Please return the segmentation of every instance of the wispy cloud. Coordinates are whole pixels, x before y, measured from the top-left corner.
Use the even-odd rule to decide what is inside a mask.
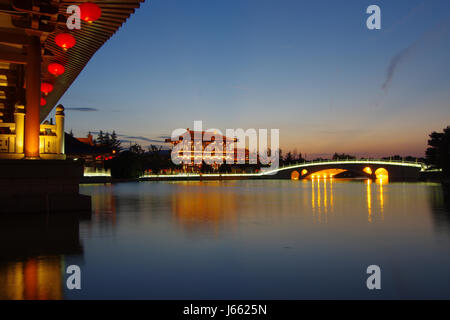
[[[381,88],[386,92],[389,88],[397,69],[400,64],[403,63],[406,58],[414,53],[418,48],[423,47],[430,47],[429,42],[438,40],[448,33],[450,16],[447,16],[431,30],[425,33],[418,39],[408,47],[395,54],[391,59],[386,72],[386,76]]]
[[[155,139],[150,138],[143,136],[136,136],[121,134],[116,134],[119,140],[123,143],[132,143],[138,141],[144,141],[149,143],[153,143],[160,144],[165,143],[166,136],[159,136]],[[90,133],[94,135],[98,135],[101,131],[90,131]],[[103,131],[104,135],[107,132],[112,133],[108,131]]]
[[[413,51],[415,47],[417,42],[415,42],[415,43],[406,48],[402,50],[391,58],[389,65],[387,69],[386,76],[384,81],[382,85],[382,90],[387,91],[391,83],[397,68],[400,63]]]
[[[66,107],[65,110],[75,111],[88,112],[94,112],[99,111],[99,109],[93,108],[77,107]]]
[[[161,135],[156,138],[160,139],[164,139],[162,140],[169,139],[172,137],[168,135]]]
[[[148,138],[143,136],[134,136],[119,134],[117,134],[121,141],[125,141],[123,139],[129,140],[130,141],[135,140],[139,140],[148,142],[153,143],[162,143],[166,142],[164,140],[160,140]]]

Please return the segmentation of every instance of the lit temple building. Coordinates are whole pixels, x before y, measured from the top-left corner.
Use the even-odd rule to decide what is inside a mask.
[[[188,145],[183,147],[179,152],[179,156],[183,161],[183,169],[195,171],[202,167],[203,162],[215,163],[210,166],[217,170],[221,163],[226,164],[249,164],[249,151],[247,148],[243,149],[233,148],[233,151],[227,152],[227,143],[234,146],[238,142],[238,138],[232,138],[221,135],[220,134],[202,131],[202,132],[193,131],[188,128],[186,130],[190,137]],[[213,151],[205,159],[205,149],[214,142],[219,142],[222,146],[217,148],[223,150],[219,153]],[[183,136],[180,136],[179,139],[174,141],[169,138],[164,141],[171,144],[175,146],[183,142]],[[211,139],[204,138],[210,134]],[[194,138],[201,137],[201,141]]]

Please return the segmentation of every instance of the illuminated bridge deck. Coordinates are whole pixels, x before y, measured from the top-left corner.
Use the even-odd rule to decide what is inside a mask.
[[[367,160],[340,160],[318,161],[299,163],[274,169],[269,169],[256,173],[207,173],[203,174],[199,173],[167,174],[146,174],[139,178],[142,180],[214,180],[221,179],[225,180],[240,179],[305,179],[317,177],[336,177],[345,172],[357,176],[375,179],[381,177],[396,180],[418,180],[421,171],[426,171],[427,167],[424,163],[416,162],[410,162],[394,160],[387,160],[369,159]]]

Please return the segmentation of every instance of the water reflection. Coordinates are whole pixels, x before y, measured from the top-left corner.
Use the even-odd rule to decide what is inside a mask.
[[[373,213],[373,203],[372,196],[373,192],[377,192],[378,207],[379,211],[379,216],[382,222],[384,219],[384,189],[383,185],[384,185],[389,181],[386,179],[376,179],[376,189],[372,191],[372,185],[373,183],[371,179],[367,179],[366,182],[366,199],[368,215],[367,221],[372,224],[374,218]],[[374,213],[378,215],[378,212]]]
[[[116,223],[116,200],[114,194],[114,184],[96,184],[90,186],[93,190],[91,198],[92,198],[92,213],[94,214],[94,218],[97,219],[99,215],[106,215],[102,218],[110,220],[113,225]]]
[[[374,262],[382,265],[386,275],[386,286],[379,298],[408,297],[450,297],[450,285],[441,279],[447,274],[450,263],[448,256],[448,229],[440,235],[433,230],[434,220],[438,216],[430,210],[429,192],[435,192],[432,185],[421,183],[390,183],[386,181],[344,180],[317,178],[310,180],[171,182],[154,182],[119,184],[112,187],[88,186],[82,192],[93,194],[99,193],[95,214],[98,220],[82,225],[82,233],[89,245],[89,264],[92,276],[82,292],[89,298],[123,298],[123,292],[138,298],[205,299],[255,298],[282,299],[313,298],[374,298],[365,287],[365,268]],[[109,225],[115,232],[104,234],[100,228],[92,228],[92,224],[110,223],[110,214],[115,210],[117,217],[115,225]],[[105,280],[127,273],[126,278],[109,286]],[[446,207],[437,196],[434,200],[436,208]],[[331,265],[336,266],[336,272],[324,279]],[[93,229],[92,235],[84,233],[86,229]]]
[[[11,262],[1,266],[0,271],[0,299],[17,300],[51,300],[63,298],[63,274],[62,269],[63,265],[61,256],[55,256],[45,257],[41,256],[27,258],[23,261]]]
[[[379,298],[411,298],[450,297],[450,283],[443,280],[450,267],[449,247],[450,231],[450,203],[438,184],[416,183],[388,183],[380,181],[326,179],[322,177],[309,180],[174,182],[149,182],[83,186],[82,192],[93,196],[93,219],[79,224],[78,218],[65,216],[34,217],[0,216],[0,299],[62,299],[66,298],[107,299],[133,298],[144,299],[237,299],[373,298],[373,293],[365,288],[365,268],[374,261],[384,267],[386,285]],[[84,268],[83,289],[78,293],[65,291],[65,267],[69,264],[79,264]],[[329,265],[336,266],[334,273],[329,274]],[[88,250],[84,253],[81,241]]]
[[[435,228],[439,231],[450,231],[450,188],[445,185],[436,184],[429,189],[428,196],[430,200],[431,207],[433,211],[433,217]]]
[[[377,179],[379,187],[379,195],[380,209],[381,219],[383,222],[384,218],[384,196],[383,185],[387,183],[389,181],[386,179]]]
[[[96,215],[95,219],[100,219],[99,223],[106,223],[110,220],[109,211],[127,212],[127,217],[143,222],[143,216],[138,212],[147,212],[144,216],[154,221],[167,218],[164,213],[165,208],[170,208],[170,214],[173,224],[179,226],[192,235],[218,235],[223,228],[232,229],[244,220],[266,218],[276,220],[297,211],[297,214],[310,214],[315,223],[328,223],[331,215],[335,210],[336,198],[335,189],[336,179],[320,177],[309,180],[268,182],[262,181],[242,181],[238,182],[228,181],[186,182],[132,185],[137,188],[134,194],[127,191],[128,187],[123,185],[115,190],[105,186],[102,190],[92,186],[93,191],[101,193],[94,199],[102,199],[99,203],[94,205]],[[377,197],[370,201],[383,202],[383,188],[377,188],[382,196],[367,193],[372,197]],[[339,195],[337,203],[341,205],[350,201]],[[116,200],[116,195],[107,194],[108,189],[111,193],[119,192],[122,196]],[[116,204],[117,208],[112,209],[111,204]],[[381,205],[373,210],[379,212]],[[360,191],[359,184],[355,186]]]
[[[368,222],[371,223],[372,223],[372,195],[371,188],[372,180],[368,179],[367,182],[367,199],[368,217]]]
[[[333,177],[327,178],[326,177],[320,178],[312,177],[310,181],[312,187],[311,189],[312,191],[310,196],[311,200],[312,214],[316,222],[321,223],[328,223],[328,214],[333,213],[334,209],[334,198],[333,185],[335,180]],[[305,183],[309,183],[309,181],[304,179]]]
[[[174,220],[189,231],[195,231],[195,229],[202,228],[212,229],[214,232],[218,232],[219,226],[225,222],[229,225],[236,223],[237,203],[236,194],[222,189],[220,183],[214,182],[200,183],[196,185],[180,184],[176,185],[175,189],[172,195],[172,199],[171,203]]]
[[[46,215],[0,215],[0,299],[63,299],[64,267],[64,254],[79,255],[83,252],[79,237],[79,219],[77,215],[65,214]]]

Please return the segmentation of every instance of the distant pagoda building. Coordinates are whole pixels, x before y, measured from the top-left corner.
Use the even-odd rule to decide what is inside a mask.
[[[187,128],[186,130],[190,137],[189,146],[182,149],[179,155],[183,160],[183,169],[186,171],[198,171],[206,163],[216,162],[210,166],[216,171],[220,166],[217,162],[220,162],[226,165],[249,164],[249,152],[248,148],[242,149],[233,148],[233,152],[227,152],[227,143],[237,144],[238,139],[234,137],[233,138],[218,134],[204,131],[194,131]],[[205,158],[204,151],[210,144],[215,142],[221,144],[222,152],[218,153],[213,152]],[[179,136],[178,140],[173,140],[169,138],[164,141],[170,144],[174,147],[183,142],[183,136]],[[204,135],[210,135],[211,139],[204,139]],[[197,136],[202,138],[200,142],[195,140]]]

